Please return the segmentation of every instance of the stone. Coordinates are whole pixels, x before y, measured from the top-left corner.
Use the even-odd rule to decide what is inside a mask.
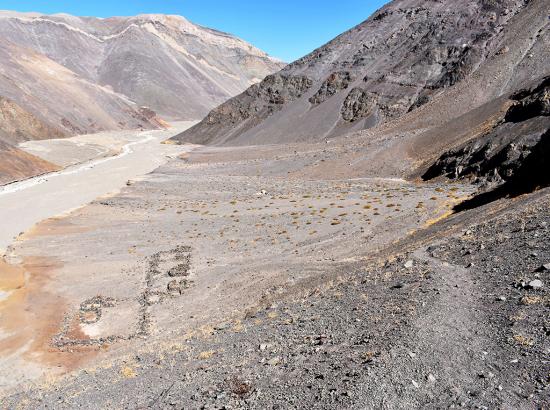
[[[414,262],[413,260],[409,260],[405,262],[404,267],[408,269],[412,268],[414,266]]]
[[[537,279],[534,280],[528,283],[528,288],[533,289],[540,289],[543,287],[543,283],[541,280]]]
[[[268,364],[272,366],[275,366],[279,364],[281,362],[281,358],[279,357],[275,357],[267,361],[267,365]]]
[[[427,377],[427,380],[431,383],[435,383],[436,379],[434,375],[433,374],[429,374]]]

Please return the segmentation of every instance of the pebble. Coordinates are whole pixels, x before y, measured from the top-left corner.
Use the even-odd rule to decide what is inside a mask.
[[[528,287],[532,289],[540,289],[543,287],[543,283],[541,280],[537,279],[533,280],[534,281],[529,282]]]
[[[434,375],[433,374],[429,374],[427,378],[430,383],[435,383],[436,379]]]
[[[412,358],[416,358],[416,354],[412,352],[409,352],[408,355]]]
[[[404,267],[408,269],[412,268],[414,264],[413,260],[409,260],[405,262]]]
[[[278,365],[281,361],[280,357],[275,357],[266,362],[270,365],[273,366],[274,366]]]
[[[414,387],[418,389],[419,388],[419,384],[414,380],[411,380],[411,384],[412,383]]]
[[[496,299],[499,301],[505,301],[507,300],[505,296],[500,296]]]

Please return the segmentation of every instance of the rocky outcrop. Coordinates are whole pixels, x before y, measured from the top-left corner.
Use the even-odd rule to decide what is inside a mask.
[[[506,31],[511,22],[521,18],[528,8],[540,7],[540,1],[506,0],[493,1],[447,0],[432,2],[417,0],[395,0],[385,6],[366,21],[280,71],[281,76],[305,76],[312,81],[311,89],[298,99],[283,103],[282,114],[260,120],[251,112],[244,113],[232,122],[214,121],[216,110],[227,111],[227,105],[216,109],[207,120],[174,139],[181,141],[248,144],[289,142],[297,140],[314,140],[338,135],[379,125],[413,111],[429,102],[442,93],[471,77],[490,59],[501,56],[512,59],[508,64],[515,65],[527,57],[506,49]],[[251,94],[246,91],[231,102],[237,107],[255,106],[250,100]],[[545,40],[539,35],[526,41],[531,48]],[[538,64],[542,61],[535,56],[531,62]]]
[[[6,142],[17,143],[24,141],[52,138],[61,138],[67,135],[60,130],[47,124],[42,121],[30,113],[26,111],[13,101],[7,98],[0,96],[0,138]]]
[[[440,176],[452,179],[468,179],[480,185],[484,192],[493,187],[500,194],[515,194],[529,192],[535,188],[550,185],[550,171],[548,159],[550,155],[550,77],[546,77],[535,84],[511,95],[512,105],[506,112],[502,120],[488,132],[475,139],[444,153],[428,170],[423,177],[426,181]]]
[[[220,125],[225,126],[237,125],[246,121],[248,121],[253,124],[258,123],[272,115],[276,112],[281,110],[284,105],[292,102],[299,98],[310,89],[312,82],[310,79],[304,76],[290,76],[279,74],[274,74],[266,77],[264,81],[251,87],[240,96],[229,100],[208,114],[208,116],[202,121],[207,125],[215,127]],[[205,134],[202,138],[204,142],[208,142],[208,134]]]
[[[377,97],[375,94],[360,88],[354,88],[347,96],[342,106],[341,115],[344,120],[352,122],[365,117],[373,113],[377,106]]]
[[[354,76],[348,71],[342,71],[333,73],[324,81],[319,89],[309,100],[310,104],[316,105],[320,104],[324,102],[331,97],[340,91],[348,88],[351,83],[355,80]]]

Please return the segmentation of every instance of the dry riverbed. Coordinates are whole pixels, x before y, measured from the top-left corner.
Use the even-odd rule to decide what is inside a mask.
[[[159,144],[169,137],[192,125],[192,122],[178,124],[167,130],[135,132],[126,131],[75,137],[67,141],[59,140],[33,142],[35,149],[40,146],[41,150],[33,153],[56,161],[67,166],[62,170],[0,187],[0,218],[2,225],[0,232],[0,251],[5,250],[19,234],[28,230],[35,224],[50,217],[57,216],[88,203],[100,196],[117,192],[129,179],[139,178],[174,157],[190,149],[187,147]],[[63,157],[68,160],[65,164],[56,157]]]

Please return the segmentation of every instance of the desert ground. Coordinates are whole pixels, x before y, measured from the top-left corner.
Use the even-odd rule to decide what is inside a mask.
[[[37,223],[52,216],[56,216],[86,204],[99,196],[114,193],[129,180],[146,174],[168,160],[170,156],[175,156],[184,152],[187,148],[158,143],[195,123],[193,122],[181,122],[167,130],[145,131],[120,131],[78,136],[67,139],[60,139],[25,142],[19,148],[34,155],[63,167],[60,171],[50,173],[0,187],[0,218],[2,222],[2,230],[0,234],[0,250],[4,251],[18,234],[27,230]]]
[[[547,275],[535,272],[550,256],[544,242],[548,237],[549,212],[539,212],[530,220],[529,206],[549,210],[546,190],[531,195],[537,197],[487,205],[483,213],[477,210],[453,214],[453,206],[475,193],[472,184],[409,181],[390,175],[356,176],[369,173],[370,146],[346,138],[318,144],[250,147],[195,147],[159,145],[154,150],[181,150],[181,154],[112,195],[106,195],[68,213],[42,221],[18,237],[5,254],[1,316],[2,389],[8,407],[64,408],[131,407],[243,407],[261,408],[269,404],[297,408],[317,398],[342,409],[353,403],[394,408],[413,401],[473,406],[483,402],[522,404],[547,401],[547,390],[539,390],[549,363],[542,360],[549,348],[523,321],[540,320],[546,302],[535,292],[509,285]],[[494,274],[515,264],[520,258],[526,269],[488,284],[480,269]],[[511,391],[500,375],[512,371],[532,375]],[[484,250],[498,245],[511,248],[499,261],[483,258]],[[535,231],[528,255],[523,255],[519,237]],[[486,304],[507,308],[503,311],[482,310]],[[494,236],[491,224],[505,224]],[[458,367],[445,365],[449,360],[462,363]],[[511,240],[502,240],[508,228]],[[504,346],[496,338],[509,340]]]

